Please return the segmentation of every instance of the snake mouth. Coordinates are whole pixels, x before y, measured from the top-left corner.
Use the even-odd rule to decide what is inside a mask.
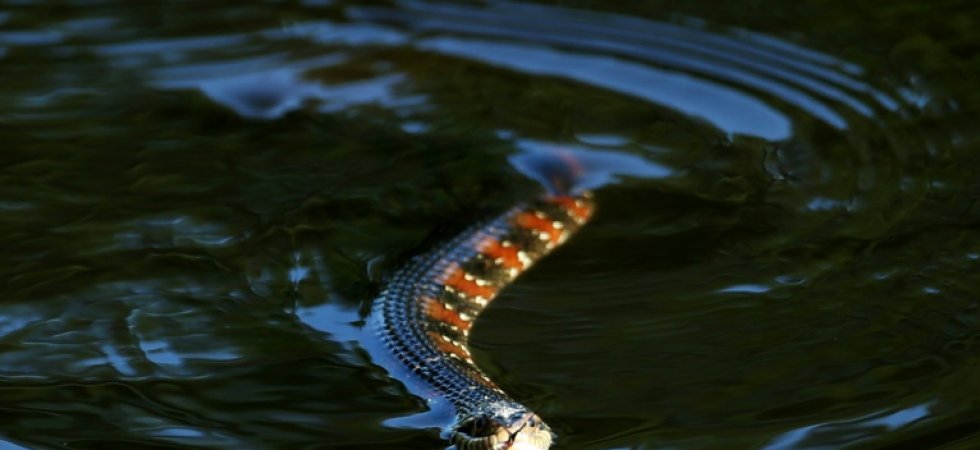
[[[451,439],[457,450],[545,450],[549,448],[553,439],[553,435],[550,429],[535,413],[528,413],[514,415],[508,420],[503,420],[487,415],[479,415],[462,420],[454,429]]]

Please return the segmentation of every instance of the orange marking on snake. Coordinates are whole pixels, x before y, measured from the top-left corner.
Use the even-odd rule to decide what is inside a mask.
[[[445,285],[450,287],[470,298],[477,297],[482,297],[488,299],[494,296],[497,289],[489,285],[481,286],[477,284],[475,280],[467,280],[465,271],[456,264],[454,267],[449,273],[444,282]]]
[[[562,233],[554,227],[553,221],[548,219],[539,217],[531,212],[522,212],[515,217],[515,224],[520,227],[526,229],[534,230],[545,233],[553,244],[557,244],[560,242]]]
[[[426,332],[439,351],[455,355],[464,360],[468,360],[471,356],[465,348],[451,341],[446,340],[445,337],[438,333],[433,331]]]
[[[519,249],[514,246],[504,247],[500,241],[494,238],[487,238],[478,247],[479,251],[487,257],[495,261],[499,260],[501,265],[509,269],[524,270],[524,265],[520,260],[518,256]]]
[[[448,309],[440,302],[434,299],[426,298],[426,314],[432,319],[436,321],[441,322],[457,327],[463,331],[469,330],[472,326],[472,322],[462,318],[458,312]]]
[[[546,199],[547,201],[556,205],[557,205],[567,212],[567,213],[581,222],[588,220],[591,216],[593,211],[592,207],[570,196],[557,196]]]

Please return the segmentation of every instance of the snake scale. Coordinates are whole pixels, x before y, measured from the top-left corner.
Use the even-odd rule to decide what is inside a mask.
[[[393,358],[415,382],[427,387],[425,395],[441,396],[455,408],[456,420],[448,429],[448,438],[457,450],[538,450],[550,448],[554,437],[552,431],[536,414],[509,396],[484,374],[473,361],[467,342],[474,321],[499,291],[574,233],[591,217],[594,206],[591,193],[552,189],[550,193],[513,207],[490,220],[466,230],[451,240],[415,258],[390,278],[385,289],[375,301],[371,313],[373,331]]]

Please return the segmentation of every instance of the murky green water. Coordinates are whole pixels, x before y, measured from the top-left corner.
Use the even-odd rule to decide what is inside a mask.
[[[392,428],[390,420],[425,411],[425,403],[372,363],[358,341],[360,321],[385,276],[411,255],[537,190],[510,162],[515,155],[558,146],[584,155],[601,209],[591,227],[509,289],[481,319],[472,339],[477,360],[508,391],[538,411],[560,433],[560,449],[980,449],[980,135],[980,12],[973,1],[862,3],[845,1],[683,2],[428,3],[420,1],[166,2],[0,0],[0,410],[0,449],[273,448],[439,448],[438,429]]]

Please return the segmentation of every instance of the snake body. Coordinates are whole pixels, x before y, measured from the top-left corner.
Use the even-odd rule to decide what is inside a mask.
[[[474,321],[498,292],[542,257],[561,244],[591,217],[593,209],[591,193],[551,194],[517,205],[488,221],[470,228],[444,244],[416,258],[394,274],[372,308],[373,330],[386,349],[414,380],[428,387],[428,395],[441,396],[455,407],[456,419],[449,429],[449,439],[457,450],[536,450],[549,448],[554,438],[552,431],[536,414],[510,397],[483,373],[473,361],[467,342]]]

